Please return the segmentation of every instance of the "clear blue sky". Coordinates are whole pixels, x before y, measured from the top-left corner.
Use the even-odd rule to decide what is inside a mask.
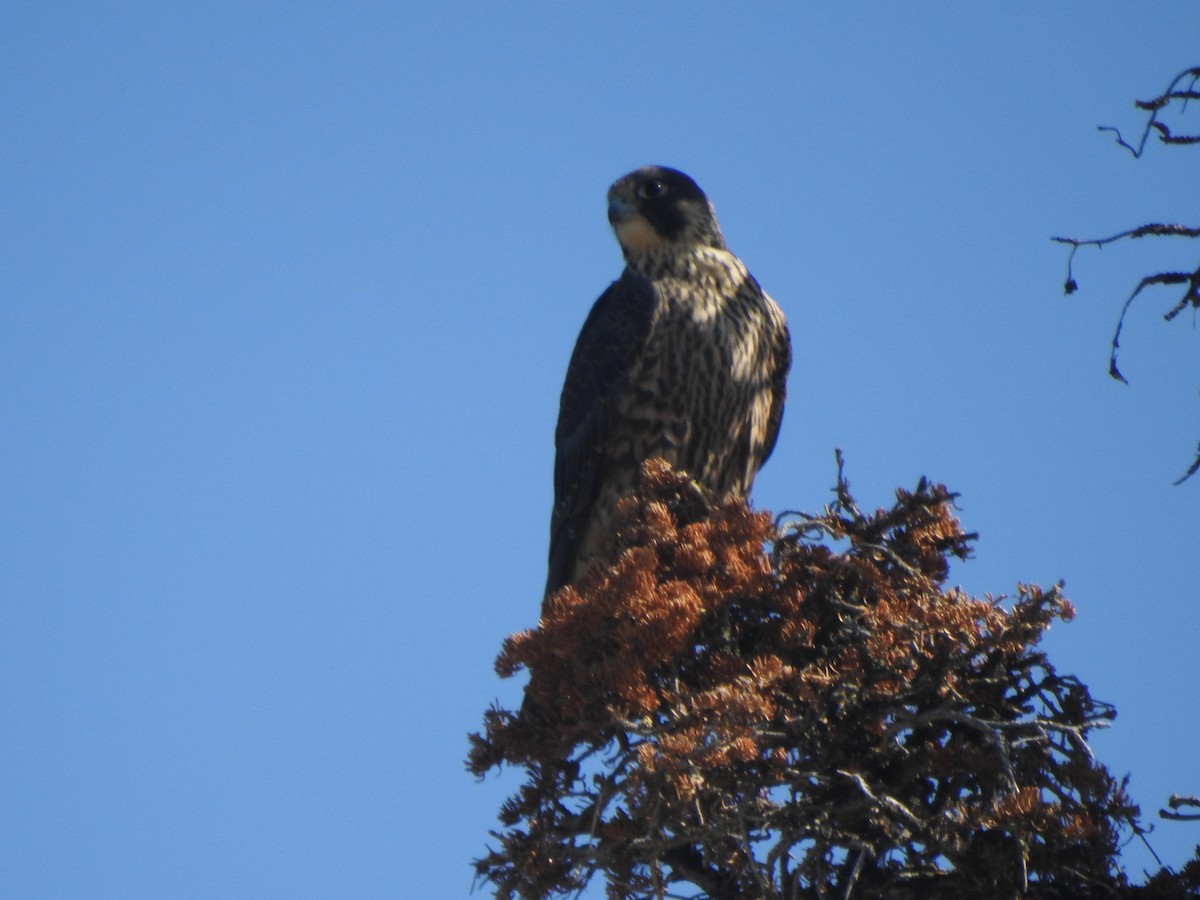
[[[1200,438],[1200,342],[1191,316],[1160,322],[1175,295],[1148,294],[1135,306],[1124,335],[1125,387],[1106,377],[1108,341],[1124,296],[1150,266],[1194,267],[1196,247],[1143,242],[1079,258],[1080,295],[1061,295],[1065,256],[1050,235],[1103,236],[1149,220],[1200,223],[1199,150],[1154,148],[1136,163],[1095,125],[1141,126],[1130,100],[1157,94],[1177,71],[1200,62],[1195,2],[863,4],[611,3],[372,4],[8,2],[0,16],[0,830],[0,895],[17,898],[465,897],[500,801],[519,784],[515,772],[479,784],[463,773],[466,739],[491,701],[517,702],[521,684],[497,681],[490,666],[505,634],[535,623],[542,585],[557,397],[567,358],[589,306],[622,265],[603,213],[606,185],[631,168],[654,161],[689,171],[714,199],[730,243],[790,317],[797,355],[782,438],[754,493],[761,508],[817,508],[827,500],[839,445],[859,501],[873,507],[925,474],[958,490],[964,524],[982,534],[976,558],[952,576],[975,594],[1064,579],[1080,617],[1049,635],[1051,657],[1120,711],[1094,747],[1151,813],[1173,790],[1200,791],[1199,479],[1173,488]],[[1166,862],[1182,862],[1200,826],[1161,824],[1152,840]],[[1133,872],[1153,863],[1131,845]]]

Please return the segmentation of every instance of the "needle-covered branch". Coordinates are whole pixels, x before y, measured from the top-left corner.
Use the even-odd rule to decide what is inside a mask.
[[[469,767],[477,776],[504,764],[523,767],[526,781],[502,809],[494,847],[475,867],[498,897],[544,898],[569,895],[601,875],[611,898],[956,898],[1134,896],[1116,864],[1119,833],[1136,829],[1137,808],[1087,748],[1086,736],[1114,716],[1077,678],[1057,673],[1037,644],[1048,627],[1073,615],[1060,589],[1021,585],[1010,603],[945,586],[951,560],[968,558],[972,540],[952,515],[953,493],[923,481],[888,508],[862,513],[840,473],[835,502],[818,515],[787,515],[779,522],[739,501],[711,509],[683,477],[656,460],[645,467],[641,493],[622,502],[610,565],[547,598],[539,627],[508,638],[497,662],[499,674],[530,673],[522,711],[494,708],[485,715],[485,733],[473,736]]]

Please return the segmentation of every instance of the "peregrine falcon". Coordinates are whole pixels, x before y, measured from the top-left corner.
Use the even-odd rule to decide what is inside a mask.
[[[649,165],[620,178],[608,190],[608,216],[625,259],[625,271],[596,301],[579,335],[565,376],[555,437],[554,504],[552,515],[546,596],[579,577],[595,559],[609,528],[618,500],[636,486],[642,461],[659,456],[688,473],[715,503],[746,496],[758,470],[772,452],[781,421],[791,349],[784,313],[727,247],[710,200],[689,176],[670,168]]]

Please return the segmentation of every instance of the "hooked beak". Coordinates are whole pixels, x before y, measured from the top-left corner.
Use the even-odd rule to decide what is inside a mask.
[[[628,200],[619,196],[610,196],[608,202],[608,221],[614,226],[620,223],[628,221],[637,214],[637,208]]]

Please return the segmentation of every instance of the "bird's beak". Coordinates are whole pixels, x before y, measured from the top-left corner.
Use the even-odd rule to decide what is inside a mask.
[[[637,213],[636,207],[628,200],[620,196],[610,195],[608,202],[608,217],[610,224],[615,225],[629,220],[634,217]]]

